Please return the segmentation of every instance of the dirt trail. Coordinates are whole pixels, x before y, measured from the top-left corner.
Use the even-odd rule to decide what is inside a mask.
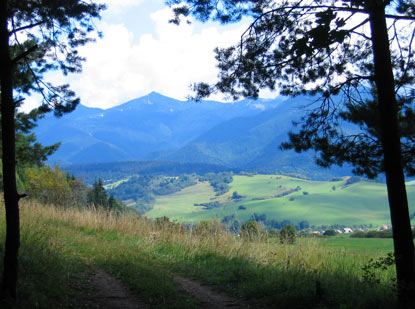
[[[214,290],[213,289],[198,282],[175,275],[174,278],[175,281],[180,284],[183,289],[200,301],[200,308],[208,309],[212,308],[252,308],[248,304],[244,303],[241,299],[236,298]]]
[[[130,292],[123,284],[120,280],[110,275],[101,269],[96,269],[87,279],[88,289],[83,289],[78,297],[78,301],[82,308],[116,309],[121,308],[125,309],[140,308],[149,308],[150,306],[145,304]],[[174,275],[173,280],[185,291],[201,302],[199,308],[207,309],[214,308],[252,308],[240,299],[226,295],[200,283],[180,276]]]
[[[132,294],[123,284],[120,280],[112,276],[100,269],[96,269],[94,273],[88,278],[88,289],[80,297],[79,302],[82,306],[82,308],[95,308],[110,309],[121,308],[125,309],[140,308],[149,308],[149,306],[143,303]]]

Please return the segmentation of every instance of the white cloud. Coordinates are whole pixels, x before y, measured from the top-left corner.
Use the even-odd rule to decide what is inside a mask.
[[[121,24],[110,24],[103,22],[100,27],[104,34],[104,38],[96,43],[85,46],[80,49],[80,53],[88,59],[83,68],[83,73],[70,83],[73,88],[81,98],[82,103],[88,106],[107,108],[123,103],[128,100],[144,95],[152,91],[156,91],[175,98],[184,99],[189,93],[189,84],[200,81],[215,82],[217,72],[213,49],[217,46],[229,46],[238,40],[246,25],[228,30],[218,27],[207,27],[196,33],[193,25],[184,23],[179,26],[168,23],[171,13],[168,8],[155,12],[151,16],[155,23],[155,34],[143,34],[134,44],[134,34]]]

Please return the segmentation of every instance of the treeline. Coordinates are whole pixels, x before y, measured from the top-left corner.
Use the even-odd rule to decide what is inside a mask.
[[[286,219],[280,221],[276,220],[267,220],[267,217],[265,213],[254,213],[248,220],[242,221],[236,220],[235,214],[229,215],[224,217],[221,221],[221,223],[228,227],[232,232],[238,232],[241,226],[247,222],[256,222],[261,225],[264,229],[269,230],[281,230],[284,226],[289,225],[293,226],[297,230],[303,230],[311,228],[307,220],[303,220],[296,223],[289,220],[284,220]]]
[[[321,232],[326,231],[332,231],[336,233],[335,231],[350,227],[354,229],[368,229],[373,228],[372,224],[366,225],[355,225],[349,226],[338,224],[317,226],[315,225],[310,225],[307,220],[303,220],[295,222],[285,219],[280,220],[268,219],[266,213],[253,213],[248,220],[242,221],[238,220],[235,214],[225,216],[221,221],[230,231],[235,232],[239,231],[240,226],[247,222],[256,222],[265,230],[271,231],[280,230],[287,225],[293,226],[298,231],[303,231],[304,235],[306,235],[312,231],[317,231]],[[354,237],[366,237],[370,238],[374,237],[385,238],[392,238],[392,230],[385,230],[384,232],[374,231],[353,233]],[[240,212],[247,209],[242,204],[239,208]],[[204,203],[198,206],[205,206]]]
[[[388,229],[386,230],[378,231],[374,230],[366,232],[360,231],[352,233],[350,237],[355,238],[393,238],[393,234],[392,229]],[[415,238],[415,230],[412,230],[412,237]]]
[[[89,207],[93,206],[97,208],[102,208],[107,210],[120,211],[125,211],[126,207],[112,196],[108,196],[104,188],[101,180],[96,180],[91,188],[86,186],[83,182],[67,172],[62,171],[58,165],[53,168],[46,166],[33,165],[28,167],[19,167],[17,175],[17,185],[19,194],[24,195],[26,199],[35,200],[44,204],[51,204],[64,207]],[[3,191],[2,183],[0,183],[0,190]]]
[[[127,161],[123,162],[100,163],[92,164],[75,164],[62,167],[65,170],[84,180],[86,184],[91,184],[97,179],[103,179],[105,183],[114,182],[118,180],[124,179],[133,175],[154,175],[177,176],[187,174],[192,174],[205,175],[209,173],[233,172],[238,173],[240,169],[233,169],[223,166],[211,164],[195,163],[181,163],[166,161]]]
[[[227,193],[230,189],[230,185],[228,184],[232,183],[233,179],[232,173],[226,172],[221,172],[219,173],[208,173],[199,177],[200,182],[201,181],[206,181],[210,183],[216,193],[215,195],[218,196]]]

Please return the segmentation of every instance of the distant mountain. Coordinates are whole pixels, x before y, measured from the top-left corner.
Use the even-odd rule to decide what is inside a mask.
[[[81,105],[73,112],[59,119],[49,115],[40,121],[35,131],[40,142],[46,145],[60,141],[62,144],[59,150],[50,158],[51,162],[64,163],[92,163],[139,159],[157,152],[178,149],[220,123],[238,117],[256,114],[275,107],[281,100],[245,100],[234,103],[224,103],[212,101],[179,101],[153,92],[145,96],[106,110],[95,108],[90,108]]]
[[[244,100],[234,103],[224,103],[213,101],[179,101],[153,92],[145,96],[106,110],[80,106],[73,112],[59,119],[49,116],[41,120],[35,132],[40,142],[46,145],[60,141],[62,144],[59,150],[50,158],[50,162],[63,164],[98,163],[138,160],[159,160],[183,163],[204,164],[212,164],[251,171],[293,173],[315,178],[322,178],[350,174],[350,168],[325,170],[314,165],[314,153],[297,154],[291,151],[281,151],[278,146],[289,138],[287,132],[293,129],[292,121],[299,119],[304,112],[304,106],[310,104],[310,99],[303,97],[291,99],[278,98],[271,100],[260,99],[256,100]]]
[[[342,168],[336,167],[325,169],[316,166],[314,152],[308,152],[299,154],[293,151],[282,151],[280,147],[281,143],[288,140],[288,132],[293,129],[293,121],[299,120],[304,113],[304,106],[310,104],[309,99],[302,97],[280,102],[273,108],[251,116],[237,117],[219,124],[175,152],[160,154],[155,158],[166,160],[181,162],[203,163],[216,164],[260,172],[272,172],[298,174],[313,178],[327,178],[332,176],[349,175],[351,170],[349,166]]]

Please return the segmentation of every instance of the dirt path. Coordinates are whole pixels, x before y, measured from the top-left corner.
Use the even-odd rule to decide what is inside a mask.
[[[173,278],[184,290],[194,297],[200,301],[200,308],[237,308],[252,308],[246,303],[239,299],[214,290],[211,288],[200,283],[196,281],[185,278],[175,275]]]
[[[120,280],[112,276],[100,269],[96,269],[94,273],[87,277],[88,290],[82,292],[78,301],[82,306],[82,308],[95,308],[110,309],[121,308],[125,309],[140,308],[150,308],[134,296],[123,284]]]
[[[93,273],[88,276],[86,289],[82,289],[78,297],[78,302],[82,308],[116,309],[121,308],[125,309],[140,308],[150,308],[130,292],[123,284],[120,280],[110,275],[101,269],[96,269]],[[174,275],[173,280],[185,291],[194,297],[199,300],[200,304],[199,308],[207,309],[214,308],[252,308],[240,299],[215,291],[211,288],[200,283],[180,276]]]

